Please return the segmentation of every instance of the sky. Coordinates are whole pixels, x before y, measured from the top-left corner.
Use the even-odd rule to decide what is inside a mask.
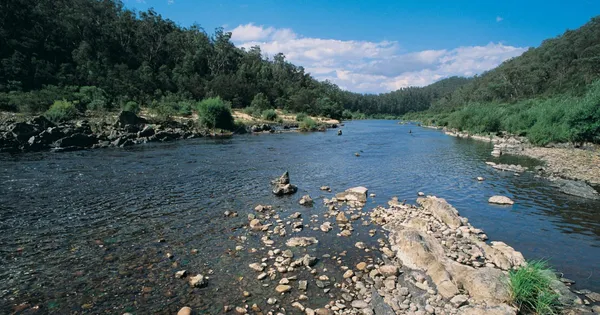
[[[531,47],[538,47],[543,40],[557,36],[569,29],[576,29],[600,13],[600,0],[469,0],[424,0],[416,1],[388,0],[266,0],[260,1],[236,0],[123,0],[126,7],[140,11],[154,8],[156,12],[184,27],[199,23],[209,34],[219,26],[232,33],[232,41],[239,47],[249,48],[258,45],[265,56],[271,57],[280,52],[284,53],[288,61],[302,67],[318,80],[329,80],[347,90],[362,93],[382,93],[410,86],[424,86],[450,76],[472,76],[491,69],[508,59],[518,56]]]

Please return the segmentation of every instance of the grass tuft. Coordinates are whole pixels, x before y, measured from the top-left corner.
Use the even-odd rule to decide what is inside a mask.
[[[513,303],[519,308],[521,314],[530,314],[547,315],[558,314],[558,307],[560,306],[558,294],[551,288],[552,281],[556,279],[554,272],[550,269],[546,261],[539,260],[537,261],[531,261],[524,267],[510,271],[509,275],[510,285]]]

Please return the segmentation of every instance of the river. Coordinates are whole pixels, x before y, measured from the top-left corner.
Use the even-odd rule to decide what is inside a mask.
[[[142,145],[123,149],[107,149],[61,153],[42,153],[0,156],[0,280],[0,313],[8,313],[18,304],[37,306],[45,313],[89,312],[94,313],[172,313],[185,304],[208,313],[221,312],[223,305],[264,304],[265,299],[273,295],[273,288],[263,288],[247,265],[263,257],[249,249],[262,247],[259,236],[248,232],[243,226],[257,204],[272,204],[283,218],[299,210],[307,224],[312,216],[323,213],[322,198],[330,198],[332,194],[318,190],[321,185],[329,185],[335,193],[354,186],[365,186],[377,197],[369,199],[366,209],[385,203],[394,196],[414,204],[418,191],[445,198],[476,227],[483,229],[491,240],[503,241],[522,252],[527,259],[545,259],[566,277],[576,281],[575,287],[600,291],[600,202],[584,200],[560,193],[545,180],[528,173],[517,176],[488,167],[484,161],[516,162],[531,166],[537,162],[526,158],[508,157],[497,159],[490,157],[491,144],[446,136],[442,132],[389,121],[370,121],[347,122],[340,137],[335,131],[236,136],[228,140],[198,139]],[[351,265],[363,259],[353,245],[358,239],[374,247],[382,234],[370,238],[369,227],[356,227],[352,240],[307,229],[294,235],[316,235],[320,244],[308,252],[317,256],[345,254],[344,263]],[[287,170],[300,191],[295,196],[279,198],[271,195],[269,181]],[[174,273],[181,269],[210,275],[208,288],[193,289],[183,280],[174,278]],[[516,203],[513,207],[489,205],[486,199],[495,194],[510,196]],[[296,202],[303,194],[309,194],[316,200],[313,208],[302,207]],[[327,297],[312,291],[308,305],[327,302]],[[339,269],[338,263],[324,256],[321,268]],[[227,218],[222,215],[226,210],[238,212],[239,217]],[[284,239],[277,239],[275,246],[285,250]],[[243,290],[251,292],[251,297],[242,297]],[[486,181],[478,182],[476,176],[484,176]],[[241,236],[249,237],[245,243],[240,242]],[[244,250],[234,250],[241,243]],[[170,260],[165,253],[175,254]],[[330,271],[339,276],[342,271]]]

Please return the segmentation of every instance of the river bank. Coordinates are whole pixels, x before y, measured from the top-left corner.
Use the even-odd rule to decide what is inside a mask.
[[[88,149],[115,147],[124,147],[151,142],[162,142],[203,137],[227,138],[234,134],[247,133],[271,133],[289,131],[297,131],[298,127],[297,122],[289,120],[282,120],[278,123],[258,120],[243,120],[233,132],[222,130],[217,131],[200,127],[197,123],[197,118],[189,118],[179,117],[175,119],[163,120],[150,117],[139,116],[131,112],[123,111],[115,116],[91,116],[87,118],[56,124],[52,122],[43,116],[36,116],[32,117],[11,115],[6,113],[0,113],[0,152],[34,152],[50,150],[60,152]],[[319,119],[318,131],[324,131],[328,128],[337,128],[340,121]]]
[[[535,170],[537,172],[552,180],[560,182],[560,178],[569,180],[578,181],[596,186],[600,186],[600,147],[592,144],[587,144],[582,147],[577,147],[567,144],[561,144],[544,147],[538,147],[531,144],[526,138],[509,135],[502,137],[491,135],[475,135],[463,132],[428,126],[426,128],[442,129],[446,135],[461,138],[472,139],[480,141],[491,142],[494,146],[490,155],[496,157],[508,154],[526,156],[543,161],[545,165]]]

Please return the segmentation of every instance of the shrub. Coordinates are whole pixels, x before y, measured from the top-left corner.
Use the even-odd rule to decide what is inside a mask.
[[[163,100],[159,101],[154,101],[150,110],[156,117],[159,120],[169,120],[177,113],[175,109],[176,103],[171,102]]]
[[[254,117],[259,117],[261,114],[261,110],[253,106],[250,106],[243,109],[243,111],[244,113]]]
[[[316,121],[309,117],[306,117],[299,125],[299,129],[302,131],[312,131],[317,130],[317,125]]]
[[[308,117],[307,114],[303,113],[300,113],[296,115],[296,121],[300,122],[307,118]]]
[[[510,271],[509,276],[511,295],[513,302],[519,309],[523,313],[548,314],[557,314],[559,305],[558,296],[551,287],[551,282],[557,279],[553,272],[548,266],[545,261],[531,261],[524,267]]]
[[[257,108],[259,110],[265,110],[270,108],[271,106],[270,102],[264,93],[257,93],[254,97],[251,103],[251,107]]]
[[[75,94],[74,92],[74,97],[78,102],[77,106],[80,111],[84,111],[88,109],[93,110],[108,110],[107,105],[108,105],[106,93],[104,90],[95,86],[82,86]]]
[[[188,101],[179,101],[177,105],[177,113],[182,116],[191,116],[193,107],[192,103]]]
[[[50,120],[57,123],[67,121],[73,119],[77,116],[77,109],[73,103],[65,100],[60,101],[55,101],[51,107],[45,112],[44,116]]]
[[[199,103],[197,108],[199,117],[200,124],[209,128],[217,128],[231,130],[234,128],[234,120],[231,112],[231,108],[229,104],[225,102],[219,97],[215,97],[211,98],[205,99]]]
[[[272,109],[268,109],[263,111],[261,116],[262,116],[263,119],[271,121],[275,121],[278,117],[277,113]]]
[[[129,101],[123,106],[122,110],[127,111],[133,112],[137,114],[140,110],[140,107],[138,103],[134,101]]]

